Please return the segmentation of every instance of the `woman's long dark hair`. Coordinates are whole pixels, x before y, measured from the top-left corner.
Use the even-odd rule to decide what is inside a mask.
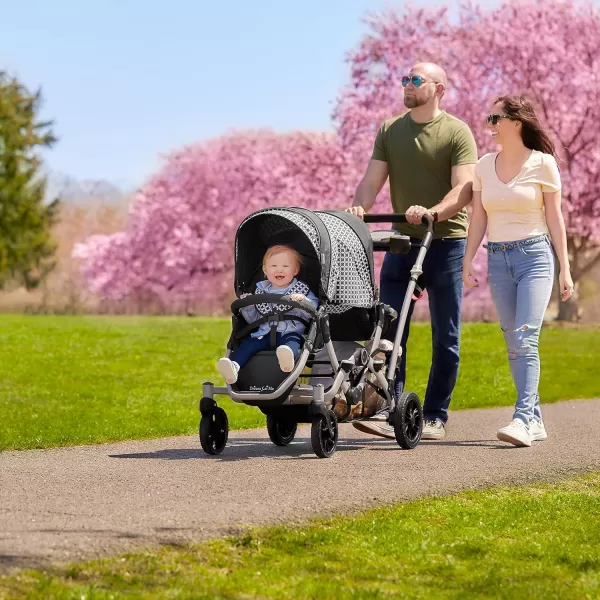
[[[530,100],[522,96],[501,96],[493,104],[502,103],[505,113],[513,120],[519,120],[522,124],[521,134],[523,143],[527,148],[545,153],[550,154],[556,159],[556,152],[554,144],[540,123],[535,111],[533,104]]]

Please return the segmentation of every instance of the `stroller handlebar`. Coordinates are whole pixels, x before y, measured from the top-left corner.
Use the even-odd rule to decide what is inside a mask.
[[[401,223],[408,222],[404,213],[382,213],[380,214],[365,214],[363,218],[365,223]],[[434,223],[433,219],[429,214],[425,214],[422,219],[422,224],[427,226],[427,230],[429,233],[433,233],[433,229]]]
[[[252,305],[265,303],[272,304],[285,304],[304,311],[314,318],[318,318],[317,310],[313,304],[307,299],[300,301],[291,300],[290,296],[272,293],[266,293],[264,294],[252,294],[234,301],[231,305],[231,311],[236,312],[242,308]]]

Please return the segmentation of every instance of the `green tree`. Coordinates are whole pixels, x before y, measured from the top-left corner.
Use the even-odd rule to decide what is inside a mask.
[[[40,149],[51,147],[57,141],[51,130],[52,122],[40,122],[37,117],[41,102],[41,91],[31,93],[15,78],[0,70],[0,290],[9,282],[14,282],[29,289],[36,287],[54,266],[53,256],[55,249],[50,230],[57,217],[58,199],[50,203],[45,202],[46,180],[41,171]]]

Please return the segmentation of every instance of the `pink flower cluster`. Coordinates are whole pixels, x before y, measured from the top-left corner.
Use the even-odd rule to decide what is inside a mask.
[[[230,134],[207,142],[186,147],[168,157],[164,166],[139,192],[133,201],[127,231],[109,236],[94,236],[74,249],[74,254],[83,260],[83,269],[92,290],[108,297],[155,297],[166,303],[184,298],[206,299],[207,304],[214,304],[215,299],[227,296],[233,285],[233,241],[237,227],[247,214],[268,206],[302,206],[312,209],[345,207],[351,203],[357,178],[341,151],[334,134],[300,132],[283,135],[263,130]]]
[[[414,63],[428,59],[444,66],[450,78],[443,108],[470,124],[478,143],[480,156],[494,148],[483,121],[498,95],[524,93],[536,101],[541,119],[557,143],[563,184],[563,205],[574,265],[574,277],[578,276],[577,258],[599,242],[600,232],[600,16],[592,4],[573,3],[567,0],[507,0],[489,12],[464,4],[457,21],[449,19],[446,7],[433,10],[410,8],[401,13],[388,11],[369,16],[370,32],[348,57],[352,82],[343,90],[333,115],[337,134],[296,132],[284,135],[266,130],[235,132],[205,143],[188,146],[168,157],[162,169],[143,186],[132,204],[128,230],[111,236],[94,236],[75,249],[92,290],[110,298],[155,296],[165,302],[182,298],[221,298],[232,292],[233,242],[236,228],[247,214],[267,206],[303,206],[311,209],[342,208],[349,205],[370,156],[377,127],[386,119],[403,111],[400,79]],[[466,292],[465,305],[489,306],[485,251],[479,251],[475,266],[483,286]],[[375,211],[390,211],[387,186],[379,197]]]
[[[442,107],[469,124],[477,141],[480,156],[495,149],[484,121],[496,97],[508,94],[525,94],[535,102],[541,119],[556,143],[563,184],[563,207],[576,278],[584,268],[585,253],[600,242],[600,85],[598,70],[600,66],[600,14],[591,3],[575,3],[568,0],[508,0],[488,12],[467,4],[461,7],[458,22],[451,20],[445,7],[431,10],[412,8],[402,12],[386,11],[368,17],[371,32],[348,57],[351,68],[351,82],[343,92],[334,114],[343,148],[359,165],[370,153],[377,128],[385,120],[403,111],[401,78],[415,62],[430,61],[443,65],[449,76],[449,85]],[[475,265],[482,287],[466,291],[466,304],[489,302],[485,251],[480,249]]]

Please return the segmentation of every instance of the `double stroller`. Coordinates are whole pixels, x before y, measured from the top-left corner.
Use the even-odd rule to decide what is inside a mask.
[[[410,306],[414,300],[424,258],[433,236],[433,223],[428,219],[400,314],[379,300],[374,273],[373,250],[407,253],[411,248],[411,239],[394,230],[371,232],[366,222],[405,222],[404,214],[367,215],[364,220],[343,211],[316,211],[287,207],[264,209],[251,214],[239,225],[235,241],[235,291],[238,298],[232,305],[232,331],[227,347],[227,356],[253,331],[263,323],[269,323],[274,330],[290,309],[299,308],[306,312],[304,342],[291,373],[283,372],[278,365],[273,334],[271,349],[258,352],[240,369],[236,383],[219,388],[211,382],[204,382],[199,433],[202,449],[210,455],[219,455],[227,444],[229,429],[227,414],[215,401],[215,395],[228,395],[233,401],[256,407],[266,415],[267,430],[272,443],[285,447],[294,439],[298,423],[311,423],[311,448],[320,459],[332,456],[338,444],[338,423],[348,419],[351,412],[355,422],[377,418],[388,422],[401,449],[414,449],[420,442],[423,423],[423,412],[420,400],[414,392],[395,393],[395,381],[401,349],[401,339]],[[277,244],[292,246],[303,258],[298,279],[306,283],[319,300],[318,308],[306,300],[298,302],[277,294],[253,294],[257,282],[263,279],[262,262],[267,248]],[[243,307],[258,303],[270,305],[270,312],[253,323],[247,323],[239,312]],[[337,356],[336,342],[360,342],[350,356]],[[367,410],[366,393],[376,394],[379,400],[377,415]],[[393,344],[384,338],[394,319],[400,319]],[[343,415],[334,410],[336,401],[343,397],[348,408]],[[320,377],[328,379],[331,384],[314,383]],[[330,372],[322,374],[323,366]]]

